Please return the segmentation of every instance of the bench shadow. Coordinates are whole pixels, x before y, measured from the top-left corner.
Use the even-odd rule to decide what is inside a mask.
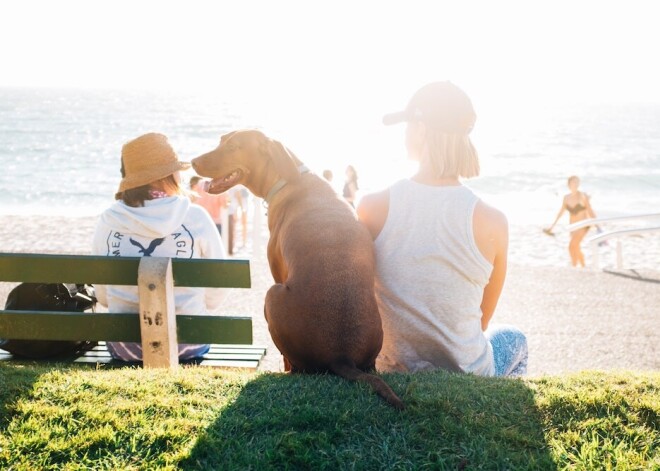
[[[30,368],[21,367],[21,363],[16,363],[12,364],[0,362],[0,434],[4,434],[15,413],[16,405],[21,399],[29,397],[35,383],[43,372]]]
[[[180,465],[182,469],[539,469],[556,469],[545,440],[541,414],[535,404],[534,393],[523,381],[452,374],[445,372],[382,375],[406,403],[406,411],[396,411],[376,396],[368,387],[328,375],[311,376],[268,373],[260,375],[246,384],[235,401],[226,407],[199,437],[189,456]]]

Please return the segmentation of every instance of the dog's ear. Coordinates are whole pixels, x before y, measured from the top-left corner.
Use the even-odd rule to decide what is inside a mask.
[[[268,154],[276,170],[280,176],[282,178],[288,182],[293,181],[299,177],[300,175],[299,169],[300,161],[287,150],[280,142],[270,139],[267,145]]]
[[[232,137],[236,132],[237,131],[232,131],[221,136],[220,143],[221,144],[225,143],[228,139]]]

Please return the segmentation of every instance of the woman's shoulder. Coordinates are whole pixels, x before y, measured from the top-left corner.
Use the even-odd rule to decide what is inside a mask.
[[[362,208],[368,210],[373,210],[388,204],[389,200],[389,189],[385,189],[383,190],[366,194],[361,198],[358,208]]]
[[[190,214],[196,215],[198,214],[205,213],[208,211],[198,202],[190,201],[190,203],[187,209],[187,213]]]
[[[508,221],[505,214],[501,211],[479,200],[476,205],[473,216],[473,231],[475,242],[481,253],[489,263],[493,264],[498,254],[506,256],[508,244]]]
[[[487,204],[483,200],[479,199],[475,207],[473,219],[476,227],[481,227],[490,229],[492,231],[508,233],[508,220],[505,214],[500,210]]]
[[[361,198],[356,209],[359,220],[368,228],[374,240],[382,229],[387,218],[389,207],[389,188],[378,192],[366,194]]]
[[[200,205],[196,203],[191,203],[188,207],[186,214],[186,220],[194,225],[199,227],[210,226],[216,227],[207,209]]]

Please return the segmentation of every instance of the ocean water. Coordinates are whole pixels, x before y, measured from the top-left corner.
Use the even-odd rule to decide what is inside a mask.
[[[111,203],[120,179],[119,164],[121,144],[145,132],[158,131],[167,135],[182,160],[190,159],[216,146],[221,134],[240,128],[258,128],[281,140],[316,173],[331,168],[340,187],[347,164],[356,166],[360,179],[361,192],[376,191],[415,171],[403,154],[403,127],[385,127],[380,124],[382,113],[391,111],[366,104],[346,114],[343,100],[302,98],[290,102],[279,96],[270,101],[234,101],[223,94],[140,91],[0,88],[0,214],[67,215],[96,215]],[[479,117],[472,138],[481,156],[482,176],[465,182],[487,202],[505,211],[511,226],[511,258],[514,263],[567,265],[567,215],[559,224],[556,238],[543,235],[540,228],[550,224],[558,212],[569,174],[582,177],[581,189],[590,195],[593,208],[601,218],[660,212],[660,104],[572,105],[519,108],[511,110],[481,108],[475,103]],[[660,269],[660,232],[640,237],[628,237],[623,240],[625,266]],[[604,230],[660,225],[660,218],[605,225]],[[602,265],[612,264],[614,241],[602,248]]]

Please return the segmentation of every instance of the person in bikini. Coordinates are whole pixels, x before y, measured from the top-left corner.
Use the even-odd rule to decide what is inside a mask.
[[[571,192],[563,197],[562,205],[557,215],[555,220],[550,227],[543,229],[546,234],[553,235],[552,230],[566,210],[569,214],[569,223],[573,224],[589,218],[595,218],[596,216],[590,204],[589,197],[586,193],[579,191],[580,179],[574,175],[568,178],[568,187]],[[588,232],[590,225],[571,232],[569,247],[569,252],[572,266],[585,266],[584,255],[581,249],[581,243]]]

